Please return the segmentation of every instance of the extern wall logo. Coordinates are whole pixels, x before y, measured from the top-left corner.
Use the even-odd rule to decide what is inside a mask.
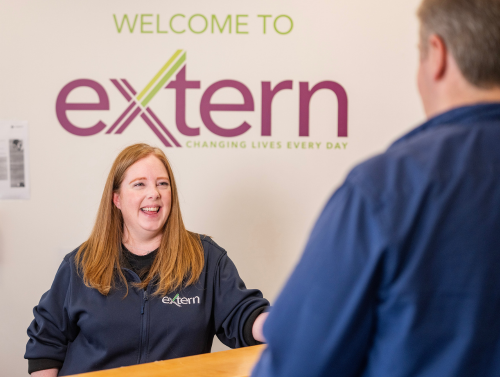
[[[67,131],[78,136],[93,136],[106,129],[105,134],[122,134],[135,118],[140,117],[151,129],[166,147],[182,147],[172,131],[167,128],[150,106],[151,100],[163,89],[175,89],[175,116],[177,133],[189,137],[196,137],[200,135],[200,127],[190,127],[186,122],[186,90],[201,89],[201,80],[186,80],[186,51],[177,50],[158,72],[141,91],[137,92],[127,79],[111,79],[110,81],[129,104],[109,127],[101,119],[91,127],[82,127],[71,122],[67,115],[67,111],[110,110],[109,97],[104,87],[96,81],[88,79],[74,80],[63,87],[59,93],[56,102],[56,114],[60,124]],[[199,107],[202,123],[211,133],[220,137],[231,138],[245,134],[252,126],[246,121],[231,127],[222,127],[213,120],[212,112],[251,112],[255,110],[254,98],[249,88],[241,82],[234,80],[222,80],[209,85],[202,95]],[[332,124],[337,130],[337,136],[343,138],[348,137],[348,101],[346,91],[339,83],[332,81],[321,81],[310,88],[309,82],[299,82],[299,137],[308,137],[310,128],[310,106],[313,95],[319,90],[328,89],[336,95],[338,106],[338,118]],[[260,136],[267,137],[272,135],[272,103],[274,98],[280,91],[293,89],[293,80],[285,80],[272,87],[270,81],[261,81],[261,119]],[[98,103],[76,103],[68,102],[68,97],[71,92],[80,87],[92,88],[97,94],[99,99]],[[212,98],[216,92],[224,88],[232,88],[237,90],[243,98],[243,103],[235,104],[212,103]],[[342,143],[345,149],[346,143]],[[189,141],[186,146],[190,147]]]
[[[180,298],[178,293],[174,298],[169,298],[171,297],[166,296],[162,298],[162,303],[171,305],[172,304],[177,305],[175,306],[181,307],[181,305],[198,304],[200,304],[200,300],[199,296],[197,296],[190,298],[184,297]]]

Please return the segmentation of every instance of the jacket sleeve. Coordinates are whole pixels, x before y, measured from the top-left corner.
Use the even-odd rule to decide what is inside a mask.
[[[33,308],[34,318],[27,331],[29,338],[26,348],[25,359],[48,359],[57,360],[63,362],[65,358],[68,342],[73,341],[78,333],[76,322],[74,324],[68,314],[68,310],[70,302],[71,281],[71,266],[67,256],[61,264],[56,274],[55,278],[49,291],[43,294],[38,305]]]
[[[378,214],[378,208],[351,184],[346,183],[332,196],[315,225],[301,259],[277,300],[264,325],[264,335],[268,343],[251,376],[258,377],[292,377],[361,376],[366,365],[369,348],[374,336],[378,287],[380,283],[382,252],[387,241]]]
[[[256,309],[269,305],[269,302],[265,299],[260,291],[256,289],[247,289],[239,275],[235,265],[227,255],[225,251],[219,260],[217,271],[214,278],[214,292],[215,296],[214,309],[214,315],[216,334],[220,341],[229,347],[234,348],[249,346],[245,340],[245,324],[248,319]]]

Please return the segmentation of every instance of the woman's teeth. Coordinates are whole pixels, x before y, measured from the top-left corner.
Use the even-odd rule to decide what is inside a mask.
[[[159,207],[145,207],[140,209],[144,212],[157,212],[159,211]]]

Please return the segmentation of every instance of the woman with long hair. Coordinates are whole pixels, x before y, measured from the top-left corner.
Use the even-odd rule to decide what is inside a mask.
[[[88,240],[64,258],[49,291],[45,293],[34,310],[35,317],[28,330],[29,339],[25,356],[29,361],[29,373],[36,377],[74,374],[210,352],[214,335],[231,348],[258,344],[263,341],[262,326],[266,316],[264,312],[269,304],[258,290],[247,289],[227,253],[210,238],[187,231],[184,226],[180,210],[177,189],[173,173],[165,154],[160,149],[144,144],[135,144],[123,150],[116,159],[107,178],[95,224]]]

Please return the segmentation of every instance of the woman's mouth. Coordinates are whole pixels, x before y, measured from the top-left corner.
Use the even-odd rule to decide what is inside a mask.
[[[161,207],[144,207],[139,209],[141,210],[141,211],[147,214],[151,214],[158,213]]]

